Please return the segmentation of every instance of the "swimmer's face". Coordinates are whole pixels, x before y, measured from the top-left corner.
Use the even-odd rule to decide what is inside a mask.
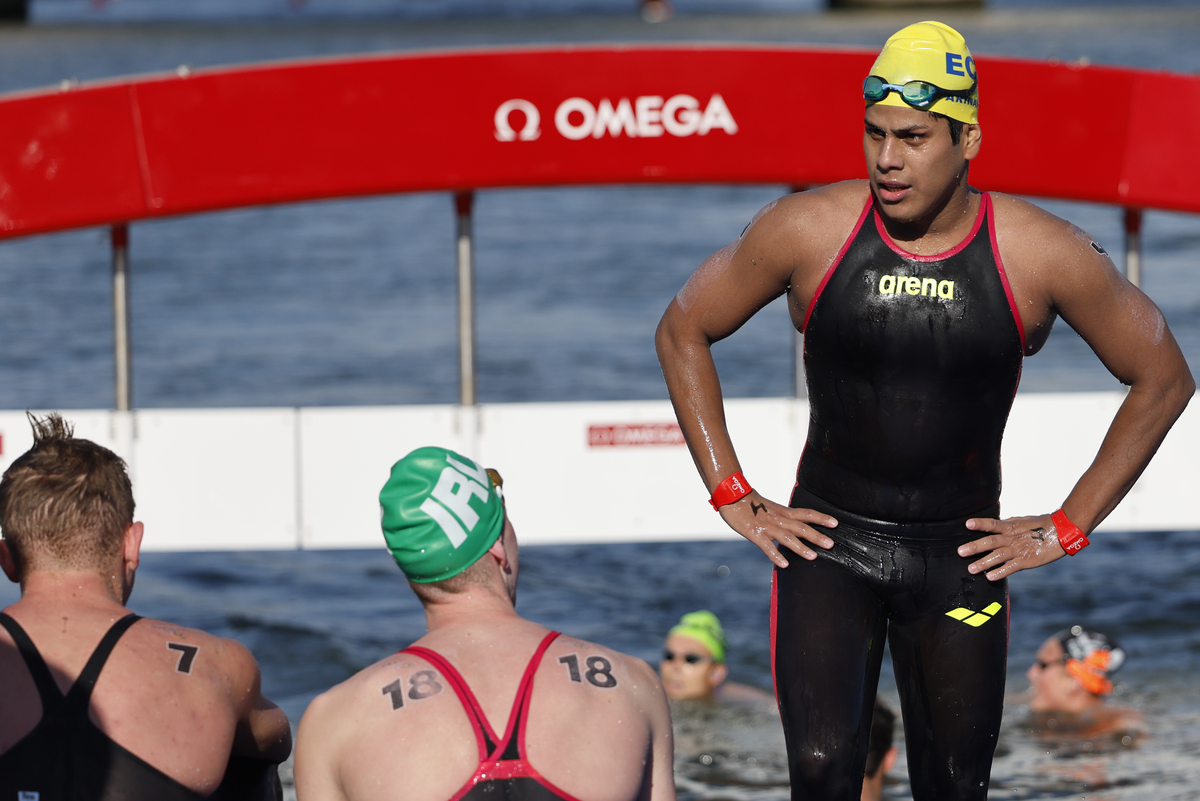
[[[881,213],[891,220],[901,223],[931,220],[943,207],[958,186],[965,186],[968,161],[978,154],[980,137],[978,125],[964,125],[958,144],[953,144],[947,120],[916,109],[875,104],[865,110],[863,142],[871,190]]]
[[[1031,685],[1030,709],[1035,712],[1048,711],[1070,711],[1075,709],[1079,701],[1079,694],[1088,692],[1066,671],[1065,660],[1065,653],[1060,642],[1054,637],[1045,641],[1039,649],[1033,663],[1027,671],[1026,675]]]
[[[727,675],[727,667],[722,663],[715,663],[709,650],[697,640],[681,635],[672,635],[667,638],[664,649],[664,657],[660,664],[660,672],[665,692],[670,699],[680,700],[710,698]]]

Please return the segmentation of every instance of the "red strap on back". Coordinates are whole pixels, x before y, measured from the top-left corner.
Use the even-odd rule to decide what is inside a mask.
[[[518,688],[503,737],[498,737],[488,721],[480,703],[459,671],[445,658],[431,649],[421,646],[410,646],[400,651],[425,659],[441,671],[452,688],[468,715],[474,723],[481,762],[503,753],[513,734],[513,728],[518,716],[518,712],[523,709],[527,712],[531,695],[529,691],[543,655],[553,640],[560,636],[560,632],[552,631],[544,637],[528,663]],[[524,756],[523,725],[520,734],[519,745],[522,756]],[[489,753],[484,735],[495,745],[495,752]]]
[[[421,646],[410,646],[400,652],[415,655],[428,661],[441,671],[451,686],[468,716],[472,720],[481,762],[490,756],[487,741],[496,742],[497,738],[484,714],[481,706],[462,676],[448,661],[435,651]]]

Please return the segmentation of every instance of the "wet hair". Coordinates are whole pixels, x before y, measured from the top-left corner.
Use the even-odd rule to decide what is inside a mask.
[[[892,748],[896,714],[877,698],[875,704],[872,718],[865,775],[873,776],[879,771],[886,753]]]
[[[951,140],[953,145],[958,145],[960,140],[964,124],[961,120],[954,119],[942,114],[933,112],[926,112],[935,118],[945,119],[948,124]]]
[[[120,553],[125,530],[132,524],[135,504],[125,462],[113,452],[86,439],[74,438],[73,427],[54,412],[41,419],[27,413],[34,435],[34,446],[13,462],[0,479],[0,527],[21,578],[38,568],[81,569],[103,567]]]

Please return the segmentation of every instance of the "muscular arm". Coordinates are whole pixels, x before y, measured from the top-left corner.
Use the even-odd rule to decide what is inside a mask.
[[[1090,344],[1114,376],[1130,388],[1104,439],[1095,460],[1074,487],[1062,506],[1070,519],[1087,533],[1092,530],[1111,512],[1132,487],[1195,392],[1195,383],[1182,353],[1158,308],[1147,296],[1119,275],[1107,257],[1092,256],[1106,280],[1069,284],[1061,289],[1055,303],[1061,316]]]
[[[1195,383],[1182,353],[1156,304],[1119,274],[1111,260],[1083,231],[1056,220],[1057,225],[1048,225],[1046,255],[1057,262],[1044,271],[1050,278],[1043,284],[1048,318],[1057,313],[1086,340],[1105,365],[1129,390],[1094,459],[1061,505],[1070,520],[1088,534],[1113,510],[1134,484],[1195,392]],[[997,580],[1025,568],[1040,566],[1064,555],[1048,515],[1004,521],[969,521],[968,526],[992,534],[960,548],[962,556],[991,552],[971,565],[972,573],[987,570],[988,579]]]
[[[656,332],[656,349],[675,411],[692,456],[708,491],[741,468],[726,426],[720,382],[711,353],[712,344],[732,334],[762,307],[788,290],[795,271],[795,207],[804,203],[788,197],[762,210],[740,238],[705,260],[667,308]],[[837,525],[830,517],[807,510],[793,510],[762,498],[756,491],[735,503],[722,507],[720,513],[728,525],[762,549],[778,566],[788,565],[774,543],[782,544],[805,559],[817,557],[804,541],[831,548],[832,541],[805,524]]]
[[[276,763],[284,762],[291,752],[292,743],[290,726],[286,716],[280,708],[264,696],[261,691],[261,675],[257,664],[250,652],[238,643],[230,641],[227,647],[234,696],[237,701],[238,719],[232,750],[232,755]]]

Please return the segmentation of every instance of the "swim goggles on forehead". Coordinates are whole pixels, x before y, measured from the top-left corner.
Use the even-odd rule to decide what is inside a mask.
[[[925,81],[915,80],[902,84],[891,84],[881,77],[872,75],[867,77],[863,83],[863,94],[865,101],[878,102],[884,99],[889,92],[896,92],[907,105],[925,111],[938,100],[947,97],[957,97],[969,99],[975,90],[977,81],[966,90],[947,90]]]

